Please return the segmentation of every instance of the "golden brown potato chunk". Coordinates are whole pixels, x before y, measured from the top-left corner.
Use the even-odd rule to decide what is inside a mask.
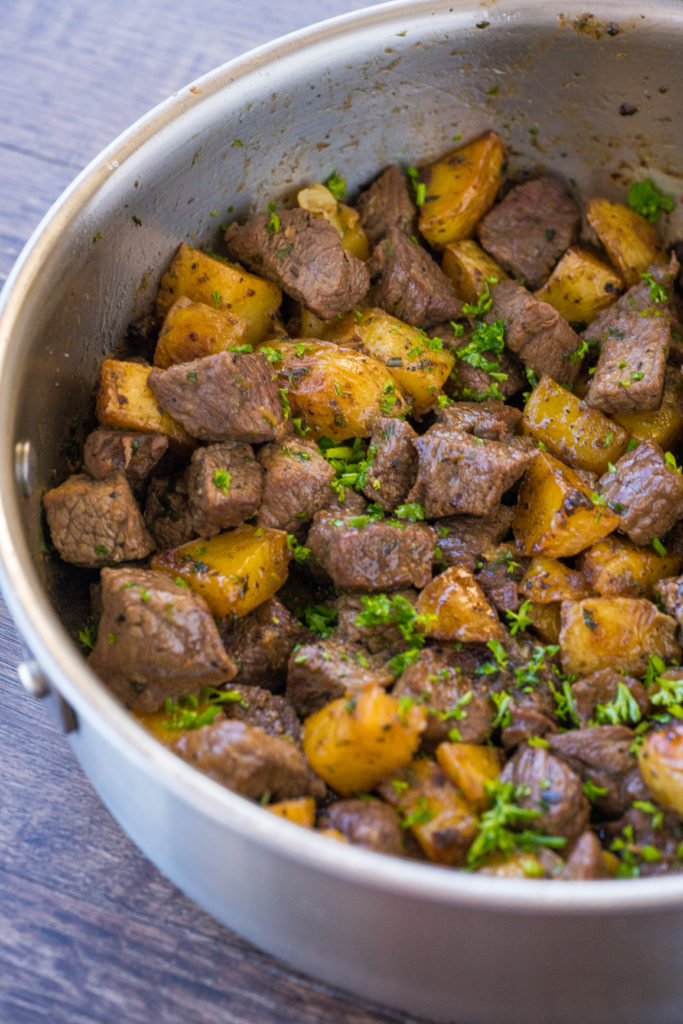
[[[623,282],[611,267],[587,250],[579,246],[572,246],[565,252],[546,283],[535,293],[535,297],[550,304],[568,321],[589,324],[601,310],[610,305],[623,290]]]
[[[614,265],[628,287],[639,283],[642,275],[652,263],[665,260],[664,248],[657,232],[645,218],[625,205],[600,198],[589,200],[586,211],[587,219],[597,234]]]
[[[429,582],[420,593],[416,605],[417,614],[427,617],[426,635],[437,639],[468,642],[486,642],[492,639],[501,639],[504,635],[504,630],[496,614],[470,571],[462,566],[452,566]]]
[[[175,302],[166,315],[154,353],[154,366],[164,369],[173,364],[186,362],[225,350],[232,346],[240,346],[247,343],[248,325],[244,319],[231,312],[191,301],[184,296]]]
[[[604,668],[611,668],[641,677],[646,671],[650,655],[656,654],[665,661],[680,657],[680,649],[676,640],[677,620],[659,612],[656,606],[648,600],[616,596],[591,598],[581,601],[564,601],[561,608],[562,624],[560,636],[562,671],[584,676]]]

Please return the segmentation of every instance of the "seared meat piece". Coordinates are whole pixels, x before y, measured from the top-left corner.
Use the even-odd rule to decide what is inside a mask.
[[[530,563],[528,558],[514,557],[514,544],[509,547],[501,545],[496,549],[489,549],[476,576],[476,580],[488,599],[501,614],[507,610],[517,611],[523,599],[519,585]]]
[[[424,506],[426,517],[430,519],[461,513],[486,516],[498,505],[502,496],[523,473],[536,455],[509,444],[481,439],[440,424],[436,424],[414,441],[420,459],[417,480],[408,496],[408,502],[418,502]]]
[[[506,345],[532,370],[539,376],[547,374],[561,384],[573,384],[579,372],[580,361],[571,358],[579,345],[579,337],[552,306],[537,299],[523,287],[514,281],[508,280],[496,284],[492,290],[492,308],[485,318],[488,324],[502,318],[506,323],[504,335]]]
[[[481,744],[488,740],[494,715],[494,707],[484,686],[465,677],[454,667],[448,665],[433,648],[426,648],[421,651],[417,661],[406,668],[393,688],[392,695],[398,697],[407,697],[426,706],[428,714],[426,730],[422,735],[422,747],[432,753],[440,743],[451,738],[467,743]]]
[[[209,441],[235,440],[256,443],[281,438],[287,430],[276,381],[270,365],[263,354],[224,351],[204,358],[172,366],[165,370],[154,368],[148,376],[149,387],[162,408],[182,424],[192,436]]]
[[[307,541],[313,555],[318,558],[336,586],[340,588],[373,591],[413,586],[421,588],[431,579],[436,533],[431,527],[418,523],[408,522],[397,524],[388,521],[374,520],[364,523],[364,518],[325,512],[316,513]]]
[[[389,228],[385,238],[375,247],[369,266],[373,277],[379,277],[372,290],[373,303],[400,319],[418,328],[426,328],[461,315],[462,305],[450,281],[427,252],[398,228]]]
[[[616,839],[625,842],[628,850],[633,856],[629,859],[637,865],[637,874],[642,877],[654,876],[681,869],[680,851],[683,840],[683,825],[680,820],[670,813],[659,813],[630,806],[619,820],[605,825],[601,830],[605,844],[610,848]]]
[[[342,594],[336,601],[338,612],[338,630],[341,635],[353,642],[362,643],[371,653],[383,652],[386,660],[392,655],[406,649],[409,645],[404,639],[398,626],[393,624],[371,626],[359,625],[356,620],[363,611],[363,594]],[[414,605],[418,595],[414,589],[399,591],[388,596],[392,598],[402,598]]]
[[[616,462],[615,471],[604,474],[599,481],[599,489],[609,506],[621,515],[620,529],[636,544],[648,544],[655,538],[662,538],[683,514],[683,476],[666,463],[662,449],[654,441],[643,441]]]
[[[565,880],[578,880],[605,879],[610,877],[604,858],[604,852],[596,835],[588,829],[579,837],[564,866],[556,877]]]
[[[335,514],[360,515],[364,514],[367,508],[367,501],[357,492],[348,487],[343,488],[343,498],[337,490],[331,491],[331,500],[327,501],[324,507],[324,511],[334,512]]]
[[[166,698],[198,694],[204,686],[218,686],[233,679],[237,668],[224,649],[213,618],[203,598],[175,582],[163,572],[137,569],[105,569],[101,573],[103,611],[96,645],[89,659],[90,666],[128,707],[150,711],[160,708]]]
[[[279,689],[285,678],[288,659],[292,650],[296,645],[307,641],[312,634],[284,607],[277,597],[273,597],[245,616],[234,621],[222,620],[219,628],[222,640],[237,665],[238,671],[236,678],[239,683],[263,687],[273,691]]]
[[[435,417],[438,422],[481,438],[502,441],[511,437],[522,416],[521,410],[497,400],[490,399],[483,402],[459,401],[436,410]]]
[[[374,422],[370,443],[370,449],[374,449],[374,455],[366,476],[365,494],[371,502],[377,502],[387,511],[391,511],[403,502],[415,479],[417,472],[417,455],[413,442],[417,435],[411,426],[404,420],[379,415]]]
[[[146,528],[139,508],[124,473],[116,470],[99,481],[83,474],[72,475],[61,485],[44,493],[43,503],[53,544],[64,560],[77,565],[95,567],[144,558],[154,550],[154,543]]]
[[[231,684],[228,689],[231,694],[239,695],[239,699],[222,704],[221,709],[226,718],[239,720],[252,727],[258,727],[268,734],[290,739],[300,746],[302,735],[302,726],[293,706],[285,697],[272,694],[269,690],[257,686],[241,684]]]
[[[226,442],[198,448],[194,451],[186,475],[189,502],[195,533],[201,536],[209,538],[229,528],[238,526],[255,513],[260,504],[263,486],[263,472],[256,460],[251,445],[240,442]]]
[[[168,438],[160,434],[113,430],[100,427],[93,431],[85,441],[83,453],[83,462],[85,470],[93,477],[99,479],[116,470],[124,471],[130,482],[135,483],[144,479],[164,455],[168,447]]]
[[[404,832],[397,812],[386,803],[377,799],[344,799],[335,802],[328,806],[319,819],[318,825],[322,828],[333,828],[339,831],[352,843],[377,852],[398,855],[403,853]]]
[[[145,522],[154,539],[157,549],[162,550],[180,546],[196,536],[189,504],[185,474],[170,478],[152,478],[149,483],[144,514]]]
[[[481,219],[476,229],[482,247],[493,256],[503,269],[516,278],[523,278],[528,288],[537,289],[544,284],[561,255],[578,238],[581,220],[578,207],[558,180],[548,177],[541,177],[515,187]]]
[[[394,165],[385,171],[363,192],[359,195],[355,204],[359,214],[361,224],[367,236],[371,246],[375,246],[388,232],[390,228],[396,228],[411,236],[416,235],[417,214],[407,179],[400,168]]]
[[[671,577],[660,580],[656,585],[656,591],[666,611],[677,619],[679,625],[683,627],[683,576]],[[666,550],[671,550],[668,546]]]
[[[244,225],[231,224],[224,235],[229,255],[245,264],[249,270],[279,284],[288,295],[301,302],[321,319],[328,319],[350,311],[362,301],[369,289],[370,277],[366,264],[343,248],[339,233],[327,220],[303,209],[282,210],[277,215],[261,215],[253,218]]]
[[[502,395],[506,400],[528,384],[523,367],[516,355],[507,349],[499,353],[488,351],[481,353],[487,360],[499,366],[495,377],[479,366],[473,366],[457,354],[470,342],[473,331],[466,328],[463,334],[453,339],[449,338],[449,330],[438,334],[456,358],[456,363],[448,383],[453,395],[456,399],[473,399],[477,401],[488,399],[493,395]]]
[[[623,726],[595,726],[546,736],[551,751],[563,760],[581,776],[582,780],[607,792],[596,794],[593,802],[600,812],[611,818],[623,813],[636,799],[649,800],[649,792],[640,774],[637,759],[630,749],[635,739],[635,732]]]
[[[597,671],[586,677],[580,679],[571,685],[571,691],[577,716],[583,727],[587,727],[595,715],[597,705],[605,705],[614,701],[618,694],[619,683],[623,683],[628,689],[643,715],[647,714],[650,706],[650,701],[641,681],[621,674],[610,668]]]
[[[625,314],[640,314],[648,310],[649,317],[663,320],[680,333],[681,326],[676,315],[674,285],[679,269],[677,257],[672,253],[669,263],[655,263],[651,265],[641,281],[632,287],[611,305],[599,313],[582,334],[582,338],[602,342],[605,335],[618,319]],[[662,288],[667,297],[663,298]]]
[[[374,656],[361,646],[332,637],[306,644],[293,651],[288,662],[286,696],[302,717],[309,715],[335,699],[358,692],[369,684],[388,686],[393,682],[393,676],[380,657]]]
[[[508,707],[510,721],[501,731],[501,743],[506,751],[510,750],[533,737],[544,737],[547,733],[556,731],[556,727],[553,717],[553,713],[548,705],[553,703],[552,696],[547,686],[543,690],[539,689],[528,693],[520,692],[514,692],[513,697]]]
[[[540,815],[529,820],[522,819],[519,826],[555,836],[563,836],[570,840],[576,839],[586,828],[590,812],[590,805],[583,792],[581,778],[559,759],[543,748],[525,746],[520,748],[504,768],[500,777],[502,782],[513,782],[515,786],[528,787],[530,792],[518,800],[521,807],[538,811]]]
[[[335,470],[322,456],[317,446],[312,442],[293,437],[284,442],[268,444],[258,452],[259,461],[266,471],[263,498],[257,521],[259,525],[294,532],[311,519],[314,513],[328,505],[332,496],[331,484],[335,477]]]
[[[222,718],[197,729],[187,731],[174,742],[171,749],[183,759],[217,782],[244,796],[257,800],[268,794],[275,801],[309,795],[320,797],[325,793],[324,784],[311,770],[302,751],[292,742],[279,736],[268,735],[264,730],[241,722]]]
[[[606,413],[626,413],[636,411],[653,411],[661,406],[665,371],[670,339],[670,326],[663,318],[645,317],[632,311],[614,319],[603,336],[599,359],[586,394],[586,403]]]
[[[497,544],[505,538],[509,532],[515,512],[514,506],[499,505],[493,512],[483,516],[461,515],[441,519],[433,524],[437,529],[437,543],[446,565],[461,565],[473,571],[483,551]]]

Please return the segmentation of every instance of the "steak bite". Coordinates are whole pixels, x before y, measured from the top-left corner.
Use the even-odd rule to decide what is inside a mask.
[[[638,706],[642,716],[648,713],[650,706],[650,701],[643,685],[639,680],[622,674],[613,669],[607,668],[595,672],[571,684],[571,691],[577,716],[582,726],[587,727],[596,715],[597,705],[605,705],[614,701],[618,697],[620,683],[626,687]]]
[[[364,612],[366,597],[360,594],[342,594],[336,601],[338,613],[338,634],[353,642],[361,643],[372,653],[382,652],[386,661],[394,654],[405,650],[411,644],[404,639],[399,625],[395,622],[366,625],[363,620],[358,621],[360,615]],[[401,599],[395,603],[406,608],[405,601],[414,606],[418,596],[417,591],[411,589],[396,592],[390,596],[390,600]]]
[[[507,280],[494,285],[492,292],[492,306],[485,319],[489,324],[500,319],[505,321],[504,342],[539,377],[546,373],[561,384],[573,384],[579,372],[580,362],[579,358],[572,358],[580,343],[578,335],[550,304],[540,301],[515,281]]]
[[[500,776],[502,782],[512,782],[517,787],[526,787],[529,794],[520,796],[518,803],[520,807],[537,811],[538,815],[531,819],[522,819],[518,827],[574,840],[586,829],[590,813],[590,805],[583,792],[581,780],[576,772],[544,748],[524,746],[507,763]]]
[[[608,823],[600,830],[606,845],[611,848],[614,839],[627,840],[626,848],[636,855],[638,867],[634,873],[642,877],[656,876],[681,869],[681,845],[683,841],[683,824],[677,816],[668,812],[657,811],[652,804],[652,810],[633,806],[627,809],[618,821]]]
[[[301,716],[308,716],[335,699],[360,692],[366,686],[372,684],[387,687],[393,682],[393,676],[381,657],[371,655],[364,647],[333,637],[300,646],[292,652],[288,663],[286,695]]]
[[[327,220],[303,209],[292,209],[269,215],[260,215],[249,220],[245,225],[231,224],[225,234],[229,255],[245,264],[249,270],[280,285],[289,296],[301,302],[317,316],[325,320],[348,312],[361,303],[370,288],[369,270],[362,261],[343,248],[339,233]]]
[[[242,721],[249,726],[260,728],[269,735],[285,737],[300,746],[302,735],[301,723],[292,704],[283,696],[275,695],[268,690],[257,686],[242,684],[231,684],[228,693],[236,698],[220,705],[222,713],[226,718]]]
[[[616,817],[629,808],[634,800],[649,800],[650,796],[639,770],[637,757],[630,751],[636,737],[633,731],[621,725],[613,726],[605,725],[573,730],[546,736],[550,751],[569,765],[581,778],[583,782],[589,782],[595,789],[594,805],[599,811],[609,817]]]
[[[603,850],[595,833],[587,829],[578,839],[567,859],[565,866],[557,875],[560,880],[580,880],[607,879],[611,877],[607,868]]]
[[[601,341],[606,333],[621,316],[629,314],[645,314],[650,317],[662,319],[680,334],[682,329],[677,315],[674,285],[680,268],[676,256],[673,252],[668,263],[652,263],[645,274],[641,275],[642,280],[630,288],[612,304],[600,312],[581,335],[583,339]]]
[[[222,644],[213,618],[203,598],[175,582],[166,573],[150,570],[104,568],[101,573],[103,610],[96,645],[89,659],[90,666],[128,707],[149,711],[160,709],[165,699],[198,694],[204,686],[218,686],[233,679],[237,670]]]
[[[586,395],[586,404],[607,413],[627,413],[635,411],[654,411],[661,405],[670,339],[670,324],[662,318],[646,317],[632,311],[614,319],[604,334],[597,365]]]
[[[154,540],[158,551],[181,546],[196,536],[188,497],[185,473],[168,478],[160,477],[151,479],[148,487],[144,515],[145,522]]]
[[[95,567],[146,558],[154,549],[154,541],[146,529],[143,518],[125,474],[120,471],[115,471],[97,481],[84,474],[73,475],[60,485],[46,492],[42,499],[53,544],[64,560],[77,565]]]
[[[279,689],[285,682],[287,664],[291,651],[296,645],[307,641],[312,634],[284,607],[277,597],[273,597],[245,616],[234,621],[222,620],[219,629],[223,641],[237,665],[237,682],[266,688],[272,691]]]
[[[535,453],[510,444],[479,438],[437,423],[413,442],[418,452],[419,464],[417,480],[408,496],[408,501],[423,504],[428,520],[460,513],[488,515],[500,502],[502,496],[523,474],[535,457]]]
[[[680,626],[683,627],[683,576],[669,577],[658,581],[656,585],[656,592],[663,605],[666,612],[676,618]]]
[[[438,422],[478,437],[493,440],[505,440],[511,437],[522,416],[521,410],[497,400],[489,399],[483,402],[459,401],[435,410],[435,417]]]
[[[131,483],[135,484],[145,478],[164,455],[168,447],[168,439],[165,435],[130,431],[112,430],[101,427],[93,431],[85,441],[83,453],[83,462],[85,470],[94,478],[99,479],[116,470],[123,471]]]
[[[364,516],[335,515],[327,512],[316,513],[306,544],[336,585],[341,588],[374,591],[413,586],[421,589],[431,578],[436,535],[432,527],[412,522],[398,523],[381,520],[369,520]]]
[[[351,798],[336,801],[328,806],[319,819],[318,824],[320,828],[334,828],[346,837],[349,842],[377,852],[402,856],[404,833],[398,813],[386,803],[378,799],[367,799]]]
[[[503,200],[489,211],[478,224],[477,233],[483,248],[493,256],[503,269],[516,278],[523,278],[528,288],[537,289],[544,284],[561,255],[578,238],[581,220],[578,207],[559,181],[550,177],[542,177],[512,188]]]
[[[514,506],[500,505],[491,512],[483,516],[459,515],[437,520],[434,525],[437,530],[437,543],[444,561],[448,565],[461,565],[473,572],[483,552],[502,541],[509,533],[515,512]]]
[[[387,511],[392,511],[404,501],[416,477],[418,460],[413,442],[417,435],[411,426],[404,420],[380,415],[374,420],[369,448],[375,452],[366,475],[366,483],[363,491],[370,501],[377,502]]]
[[[648,544],[656,538],[662,538],[676,521],[683,516],[683,476],[667,464],[662,449],[653,441],[643,441],[617,461],[613,472],[606,473],[599,480],[599,489],[609,506],[616,510],[621,517],[620,529],[636,544]]]
[[[293,437],[284,442],[265,445],[258,453],[258,459],[265,472],[263,496],[257,519],[258,525],[294,532],[312,518],[313,514],[328,505],[332,497],[331,485],[336,476],[335,469],[324,459],[315,443]]]
[[[406,177],[397,165],[388,168],[363,192],[359,195],[355,204],[360,217],[360,222],[371,246],[376,246],[392,228],[402,231],[409,236],[417,235],[417,212]]]
[[[461,315],[462,305],[450,281],[427,252],[398,228],[393,227],[388,230],[385,238],[375,247],[370,264],[371,275],[380,279],[373,285],[372,296],[373,303],[399,319],[419,328],[426,328]]]
[[[165,370],[153,368],[148,377],[149,387],[162,408],[181,423],[192,436],[209,441],[234,440],[255,443],[277,439],[283,436],[287,430],[277,385],[271,366],[263,354],[225,351],[186,363],[174,365]]]
[[[270,735],[260,728],[250,726],[243,722],[222,718],[200,728],[187,731],[172,744],[171,749],[183,759],[220,784],[248,798],[259,800],[267,794],[275,801],[309,795],[320,797],[325,793],[325,785],[311,770],[302,751],[292,742],[279,736]]]
[[[226,529],[239,526],[255,513],[260,504],[263,486],[263,471],[255,458],[252,446],[241,442],[225,442],[198,448],[194,451],[186,475],[189,503],[195,534],[209,538]]]

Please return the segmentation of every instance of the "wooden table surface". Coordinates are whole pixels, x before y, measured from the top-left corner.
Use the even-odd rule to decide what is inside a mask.
[[[5,604],[0,604],[0,978],[0,1024],[276,1024],[378,1024],[409,1019],[368,1007],[300,977],[223,928],[186,899],[136,849],[104,809],[73,756],[69,744],[17,682],[15,667],[22,654]],[[226,60],[295,28],[367,5],[357,0],[199,0],[184,4],[154,0],[0,0],[0,285],[43,213],[91,158],[135,119],[178,88]]]

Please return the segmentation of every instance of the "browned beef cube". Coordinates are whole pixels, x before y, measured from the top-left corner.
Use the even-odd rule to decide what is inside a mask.
[[[438,520],[434,525],[437,529],[437,544],[447,565],[461,565],[473,571],[483,551],[503,540],[509,532],[515,512],[514,507],[500,505],[492,512],[483,516],[460,515]]]
[[[683,576],[671,577],[660,580],[656,586],[656,591],[666,611],[677,619],[679,625],[683,626]],[[671,552],[671,548],[667,540],[667,550]]]
[[[561,384],[573,384],[579,372],[579,360],[572,357],[580,343],[578,335],[550,304],[540,301],[515,281],[507,280],[496,284],[492,291],[493,300],[491,310],[485,317],[488,323],[501,319],[505,321],[505,343],[525,364],[539,376],[547,374]]]
[[[362,495],[348,487],[344,487],[342,491],[336,490],[332,491],[330,500],[326,502],[324,509],[331,512],[348,514],[349,515],[360,515],[365,513],[368,504]]]
[[[483,402],[465,401],[456,402],[436,410],[435,415],[437,421],[474,436],[494,440],[505,440],[512,435],[522,416],[521,411],[500,401],[490,399]]]
[[[509,721],[501,730],[501,742],[506,752],[534,737],[544,737],[547,733],[556,731],[554,711],[555,706],[551,691],[546,683],[541,683],[537,689],[526,692],[522,689],[515,689],[510,704],[508,705]]]
[[[290,739],[297,744],[301,744],[302,732],[301,723],[292,704],[283,696],[275,695],[268,690],[258,686],[235,683],[231,683],[227,690],[232,699],[220,705],[224,717],[241,721],[250,726],[260,728],[269,735],[278,736]]]
[[[586,403],[607,413],[626,413],[636,411],[654,411],[661,405],[665,371],[670,339],[670,326],[663,318],[645,317],[632,311],[615,318],[606,331],[601,344],[600,356],[586,395]]]
[[[623,840],[626,835],[638,862],[638,875],[642,877],[651,877],[681,870],[681,844],[683,840],[683,824],[675,815],[667,812],[657,813],[656,804],[654,811],[636,807],[629,807],[619,820],[609,823],[600,830],[603,836],[603,840],[608,848],[616,838]],[[646,849],[649,855],[638,857],[638,853]],[[652,805],[651,797],[647,802]]]
[[[128,707],[144,710],[155,710],[163,705],[165,698],[198,694],[204,686],[218,686],[231,680],[236,675],[236,667],[224,649],[213,618],[204,600],[186,587],[178,585],[166,573],[136,569],[103,569],[101,576],[103,611],[96,645],[89,659],[90,666]]]
[[[417,453],[413,445],[416,434],[412,427],[404,420],[379,415],[374,422],[370,442],[370,449],[375,451],[366,477],[365,494],[371,502],[378,502],[386,511],[392,511],[404,501],[415,479],[417,471]]]
[[[655,263],[651,265],[641,281],[632,287],[611,305],[599,313],[582,334],[582,338],[602,342],[605,335],[618,318],[626,314],[647,312],[649,316],[662,319],[680,334],[682,329],[678,319],[675,298],[674,284],[679,271],[679,262],[672,252],[669,263]]]
[[[493,256],[503,269],[516,278],[523,278],[528,288],[537,289],[544,284],[561,255],[578,238],[581,220],[578,207],[558,180],[548,177],[542,177],[513,188],[502,201],[491,209],[478,224],[477,231],[482,247]]]
[[[252,446],[241,442],[226,442],[198,448],[194,451],[186,476],[189,503],[195,532],[202,537],[211,537],[226,529],[240,525],[254,514],[260,505],[263,487],[263,470],[255,458]]]
[[[164,369],[153,368],[148,378],[148,384],[161,407],[182,424],[192,436],[209,441],[235,440],[254,443],[277,439],[283,436],[287,429],[277,385],[271,366],[261,353],[223,352]]]
[[[497,549],[493,548],[484,551],[477,575],[477,582],[488,599],[503,616],[506,610],[517,611],[522,601],[519,585],[530,563],[530,559],[514,556],[514,545],[508,546],[501,544]]]
[[[99,481],[83,474],[72,475],[62,485],[48,491],[42,499],[53,544],[63,559],[76,565],[96,567],[145,558],[154,550],[154,543],[146,528],[140,510],[124,473],[116,470]]]
[[[419,458],[418,478],[408,497],[408,501],[423,504],[427,519],[443,517],[458,513],[485,515],[491,512],[500,502],[502,496],[524,472],[535,456],[532,452],[510,444],[479,438],[437,423],[414,442]]]
[[[615,670],[607,668],[593,673],[589,676],[580,679],[570,685],[576,713],[582,726],[587,727],[595,715],[597,705],[605,705],[615,700],[618,694],[619,683],[623,683],[628,689],[639,708],[642,715],[646,715],[650,707],[650,701],[642,684],[639,680],[621,674]]]
[[[273,597],[249,614],[232,622],[223,619],[220,628],[222,638],[238,668],[237,682],[263,687],[269,690],[277,690],[284,683],[288,659],[292,650],[296,645],[307,641],[311,635],[277,598]]]
[[[91,433],[85,441],[83,453],[84,468],[93,477],[99,479],[116,470],[122,470],[132,483],[139,482],[147,476],[165,453],[168,447],[168,437],[159,434],[111,430],[100,427]]]
[[[595,726],[546,736],[550,751],[564,761],[586,781],[598,789],[604,789],[607,793],[595,795],[594,803],[598,810],[609,817],[615,817],[624,812],[637,799],[649,799],[648,792],[639,771],[637,757],[630,751],[635,739],[635,732],[623,726]]]
[[[393,675],[384,664],[383,659],[372,655],[363,647],[335,637],[329,638],[306,644],[293,651],[288,663],[286,695],[301,716],[307,716],[335,699],[357,693],[366,686],[372,684],[386,687],[393,682]]]
[[[320,797],[325,793],[324,784],[311,770],[302,751],[292,742],[279,736],[270,735],[258,727],[252,727],[243,722],[221,718],[208,725],[183,733],[170,748],[183,759],[215,781],[244,796],[257,800],[267,795],[275,801],[309,795]]]
[[[371,246],[375,246],[388,232],[390,228],[396,228],[411,236],[416,235],[417,216],[415,207],[407,180],[401,169],[395,165],[389,167],[371,184],[369,188],[360,194],[355,204],[360,216],[360,222],[367,236]]]
[[[582,880],[605,879],[611,877],[607,868],[603,853],[603,849],[596,835],[590,829],[582,833],[568,857],[565,866],[556,877],[565,880]]]
[[[399,816],[395,810],[387,804],[377,799],[366,799],[352,798],[336,801],[329,805],[320,817],[318,824],[319,828],[335,829],[341,833],[353,844],[378,852],[396,855],[402,855],[404,834]]]
[[[506,348],[501,353],[487,352],[483,353],[487,360],[497,363],[499,369],[490,373],[478,366],[474,366],[458,356],[458,350],[467,345],[473,332],[466,329],[463,335],[455,339],[453,344],[449,346],[456,358],[456,362],[448,382],[448,391],[454,398],[463,400],[472,399],[477,402],[490,399],[502,395],[504,399],[511,397],[527,385],[527,380],[522,366],[518,358]]]
[[[501,781],[528,788],[529,794],[520,797],[519,804],[522,808],[538,811],[539,815],[533,819],[532,830],[575,840],[586,828],[590,812],[590,805],[582,790],[582,783],[577,773],[543,747],[521,747],[501,772]],[[529,827],[528,820],[522,819],[517,827],[523,829]]]
[[[145,522],[154,539],[157,549],[162,550],[180,546],[196,536],[189,504],[185,475],[184,473],[176,477],[166,478],[151,478],[148,488],[144,516]]]
[[[436,532],[430,527],[419,523],[407,522],[399,524],[381,520],[366,521],[364,516],[335,515],[327,512],[320,512],[315,515],[307,544],[338,588],[371,591],[392,589],[410,586],[421,588],[431,579]]]
[[[229,255],[246,265],[249,270],[280,285],[288,295],[301,302],[320,318],[328,319],[352,310],[363,300],[370,286],[370,277],[366,264],[343,248],[339,233],[328,221],[303,209],[282,210],[276,216],[262,215],[253,218],[244,225],[231,224],[225,235]]]
[[[258,458],[265,471],[263,496],[257,519],[259,525],[294,532],[311,519],[314,513],[328,505],[333,495],[331,484],[335,477],[335,470],[323,457],[315,444],[306,440],[292,437],[285,442],[268,444],[259,451]]]
[[[393,688],[392,696],[410,698],[426,707],[428,716],[426,729],[421,738],[423,749],[433,752],[440,743],[449,739],[476,744],[484,743],[488,739],[495,713],[493,705],[484,686],[467,678],[456,668],[447,664],[433,648],[426,648],[421,651],[417,661],[406,668]]]
[[[398,228],[390,228],[386,236],[374,249],[370,265],[371,273],[380,279],[373,285],[372,302],[394,316],[414,326],[426,328],[446,320],[455,318],[461,314],[462,305],[450,281],[427,252]]]
[[[683,477],[666,463],[662,450],[656,443],[646,440],[616,462],[615,471],[604,474],[599,481],[599,489],[609,505],[622,516],[620,527],[636,544],[648,544],[656,538],[661,538],[683,514]]]
[[[371,652],[383,652],[386,660],[410,646],[404,639],[398,626],[394,623],[369,626],[357,622],[358,618],[364,610],[363,594],[342,594],[336,601],[338,612],[338,633],[351,641],[361,643]],[[412,589],[400,591],[391,595],[391,599],[399,598],[409,602],[414,606],[418,596],[417,591]]]

